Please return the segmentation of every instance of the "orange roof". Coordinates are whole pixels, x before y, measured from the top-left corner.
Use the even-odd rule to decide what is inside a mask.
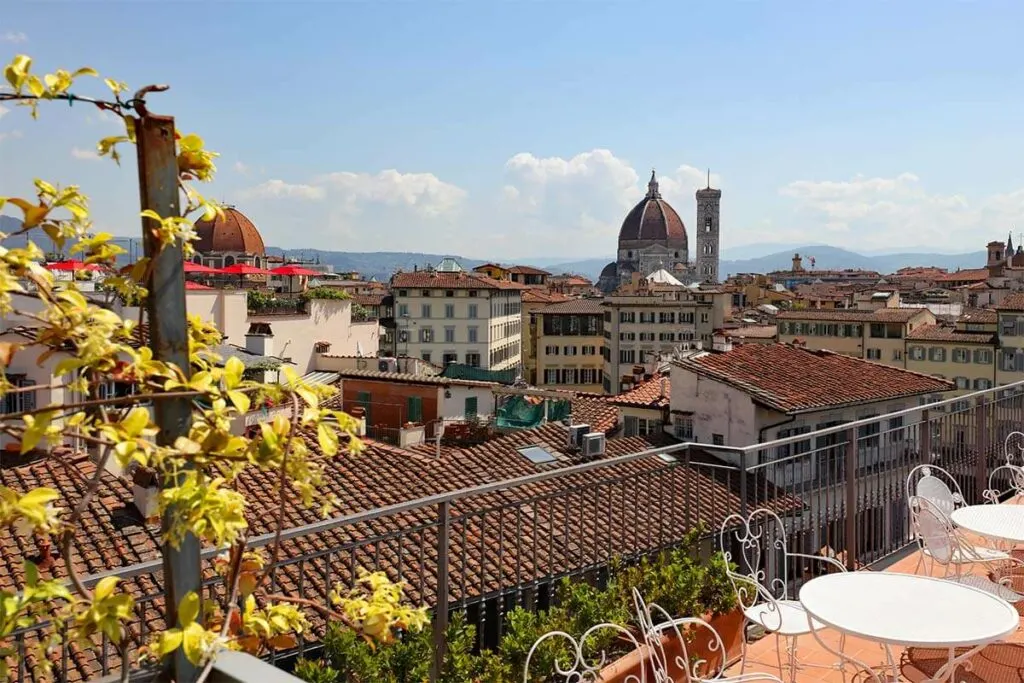
[[[657,375],[626,392],[609,398],[608,402],[614,405],[625,406],[660,408],[668,407],[670,403],[671,383],[667,376]]]
[[[881,308],[874,310],[844,309],[806,309],[794,311],[783,311],[778,314],[778,319],[801,320],[820,320],[840,322],[907,322],[928,309],[922,308]]]
[[[553,304],[537,310],[534,313],[547,314],[602,315],[604,311],[601,300],[592,299],[578,298]]]
[[[869,403],[917,395],[948,391],[955,386],[949,381],[824,350],[815,351],[788,344],[747,344],[735,347],[730,351],[677,360],[675,364],[696,374],[734,387],[750,395],[755,402],[785,413],[807,412],[842,406]]]
[[[938,341],[989,344],[995,341],[995,333],[964,332],[948,327],[937,325],[924,325],[916,328],[907,335],[908,340]]]
[[[777,333],[777,327],[773,325],[768,325],[762,326],[753,325],[723,330],[723,334],[727,337],[741,339],[745,338],[752,339],[767,339],[774,338]]]
[[[550,275],[550,272],[530,266],[517,265],[507,268],[507,272],[511,273],[541,275]]]
[[[554,303],[568,301],[571,299],[569,296],[559,293],[550,292],[531,288],[523,291],[522,296],[523,303]]]
[[[1011,293],[1011,294],[1004,298],[1002,302],[994,306],[995,310],[1000,311],[1007,311],[1024,312],[1024,292]]]
[[[987,280],[989,276],[989,272],[987,268],[981,268],[979,269],[966,269],[940,275],[935,277],[935,282],[961,282],[980,281]]]
[[[425,271],[414,271],[397,273],[393,276],[391,284],[392,288],[453,289],[483,289],[520,290],[524,289],[523,285],[507,281],[497,280],[478,273]]]

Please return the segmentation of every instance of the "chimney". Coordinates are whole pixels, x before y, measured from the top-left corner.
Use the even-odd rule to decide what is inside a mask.
[[[659,398],[665,398],[667,394],[667,390],[668,378],[662,375],[660,382],[660,393]]]
[[[246,350],[254,354],[264,356],[274,356],[273,343],[274,336],[269,324],[263,323],[253,323],[245,336],[245,346]]]
[[[732,350],[732,344],[731,339],[721,332],[718,332],[713,335],[712,346],[713,351],[720,352],[728,352]]]

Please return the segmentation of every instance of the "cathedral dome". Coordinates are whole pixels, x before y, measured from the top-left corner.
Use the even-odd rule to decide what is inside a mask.
[[[601,278],[613,278],[617,276],[617,263],[611,262],[604,267],[601,272],[600,275]]]
[[[619,242],[630,241],[681,242],[685,245],[687,238],[684,223],[676,211],[661,197],[653,170],[647,194],[627,215],[620,229]]]
[[[254,224],[242,213],[233,207],[225,207],[222,214],[217,216],[211,221],[200,220],[194,225],[198,236],[195,246],[196,251],[203,254],[218,253],[240,253],[261,256],[266,255],[263,239]]]

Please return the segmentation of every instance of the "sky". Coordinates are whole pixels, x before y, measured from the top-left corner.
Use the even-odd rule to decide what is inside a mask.
[[[566,260],[612,255],[621,220],[642,196],[652,167],[658,171],[662,192],[690,227],[695,219],[694,190],[710,182],[723,190],[721,228],[724,251],[764,243],[822,243],[863,251],[969,252],[1024,228],[1024,62],[1018,28],[1024,24],[1024,3],[928,0],[833,2],[527,0],[308,2],[55,2],[8,0],[0,17],[0,60],[28,53],[37,72],[88,65],[129,84],[168,83],[171,91],[150,97],[151,110],[175,116],[180,131],[198,133],[219,156],[217,180],[202,192],[238,207],[256,223],[269,246],[347,251],[419,251],[500,260],[564,256]],[[139,232],[137,178],[130,153],[122,168],[94,155],[96,140],[117,133],[119,121],[83,107],[49,104],[33,122],[24,108],[8,106],[0,115],[0,195],[31,195],[33,178],[80,186],[91,198],[95,229],[132,237]],[[102,84],[83,81],[75,93],[104,94]]]

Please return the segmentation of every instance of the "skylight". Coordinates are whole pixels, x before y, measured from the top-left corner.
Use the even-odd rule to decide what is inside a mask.
[[[518,452],[531,462],[535,464],[541,464],[555,462],[557,459],[553,454],[544,448],[539,446],[532,446],[518,449]]]

